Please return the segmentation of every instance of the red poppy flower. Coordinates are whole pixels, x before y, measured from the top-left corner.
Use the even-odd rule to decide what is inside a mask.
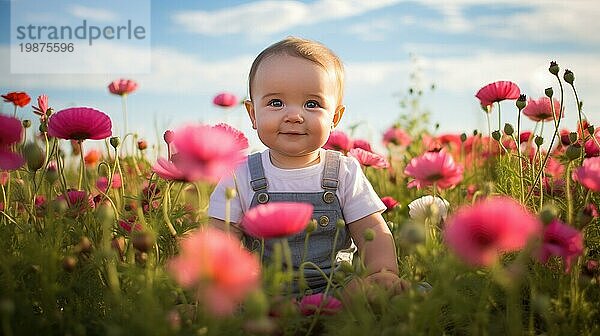
[[[600,190],[600,157],[593,157],[591,158],[586,158],[583,162],[582,166],[573,171],[572,176],[573,180],[578,182],[585,187],[592,191],[599,192]]]
[[[104,113],[94,108],[82,107],[72,107],[60,111],[50,117],[48,128],[48,135],[63,139],[78,140],[93,139],[95,140],[104,139],[112,135],[111,129],[112,125],[110,118]]]
[[[110,93],[123,96],[129,94],[133,92],[137,89],[138,85],[135,81],[128,79],[119,79],[110,83],[108,86]]]
[[[550,121],[554,120],[552,107],[550,103],[550,98],[546,97],[541,97],[536,100],[530,98],[527,105],[522,111],[522,113],[529,118],[534,121]],[[558,120],[561,112],[560,101],[553,99],[554,109],[554,114]],[[564,114],[560,117],[564,117]]]
[[[479,266],[488,266],[494,263],[501,253],[520,250],[525,246],[530,238],[541,232],[541,222],[520,203],[508,197],[492,197],[470,206],[462,207],[447,221],[444,233],[445,240],[452,250],[467,263]]]
[[[475,96],[479,99],[482,106],[487,106],[491,105],[495,102],[497,102],[508,99],[513,100],[519,98],[520,94],[520,89],[515,83],[508,81],[497,81],[489,84],[480,89]]]
[[[30,96],[27,93],[23,92],[10,92],[5,95],[1,95],[5,102],[9,102],[15,105],[15,106],[22,107],[26,106],[31,100]]]
[[[392,210],[399,205],[399,202],[392,197],[390,196],[386,196],[381,198],[382,201],[386,207],[386,211],[390,211]]]
[[[48,104],[48,96],[46,95],[41,95],[37,97],[38,106],[33,106],[34,111],[33,112],[41,117],[40,120],[45,120],[46,116],[46,113],[49,107]]]
[[[241,247],[238,240],[222,231],[212,228],[205,228],[191,234],[181,242],[180,254],[168,262],[168,270],[180,285],[191,290],[195,291],[197,299],[205,305],[209,312],[215,315],[222,316],[233,314],[238,306],[250,292],[257,290],[260,286],[260,265],[257,257]]]
[[[383,135],[383,144],[387,146],[389,143],[401,146],[408,146],[412,140],[409,134],[400,128],[393,125],[392,127],[385,131]]]
[[[459,183],[463,178],[463,166],[456,164],[452,156],[446,153],[444,149],[438,152],[428,152],[418,157],[413,158],[405,169],[405,174],[414,178],[407,186],[420,188],[435,184],[440,188],[444,189],[452,187]]]
[[[369,152],[371,152],[373,151],[371,146],[369,142],[365,140],[361,139],[354,139],[352,144],[352,148],[359,148]]]
[[[381,155],[364,150],[360,148],[353,148],[348,152],[348,156],[356,158],[360,164],[366,167],[372,167],[377,169],[381,168],[385,168],[389,167],[389,163],[386,158]]]
[[[13,152],[11,148],[13,144],[21,141],[23,133],[23,128],[20,120],[16,118],[5,116],[0,114],[0,123],[3,127],[0,127],[0,170],[14,170],[19,168],[26,162],[20,154]]]
[[[543,241],[539,254],[539,258],[542,263],[546,263],[551,255],[563,257],[565,268],[565,272],[569,271],[573,262],[583,251],[583,236],[581,232],[574,228],[564,223],[556,219],[544,228]]]
[[[326,149],[334,150],[346,153],[352,148],[352,141],[348,135],[345,132],[336,130],[331,132],[329,137],[327,141],[322,147]]]
[[[334,297],[327,295],[322,294],[324,293],[315,294],[304,296],[299,303],[300,310],[304,316],[312,315],[318,312],[323,315],[334,315],[342,309],[342,302]]]
[[[238,98],[233,94],[225,92],[219,94],[215,96],[213,100],[213,104],[214,104],[221,107],[231,107],[237,105],[239,102]]]
[[[269,239],[270,238],[279,238],[293,235],[303,231],[311,218],[313,210],[313,206],[307,203],[287,202],[272,202],[274,203],[261,204],[249,210],[244,216],[242,220],[242,226],[245,232],[253,237]]]

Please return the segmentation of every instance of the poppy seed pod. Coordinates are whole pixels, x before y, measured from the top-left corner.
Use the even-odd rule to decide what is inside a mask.
[[[504,128],[504,130],[505,134],[510,136],[511,135],[514,133],[514,129],[512,125],[509,123],[505,123]]]
[[[467,139],[467,135],[465,133],[461,133],[460,138],[461,142],[465,142]]]
[[[519,110],[519,111],[526,107],[526,95],[522,93],[516,101],[516,106]]]
[[[28,128],[31,127],[31,120],[26,119],[22,121],[22,124],[24,128]]]
[[[553,90],[552,87],[550,87],[545,89],[545,95],[550,98],[552,98],[553,94]]]
[[[120,144],[121,142],[119,137],[117,136],[110,138],[110,143],[112,147],[116,149]]]
[[[535,143],[538,147],[542,145],[544,141],[543,137],[537,136],[536,136],[534,141]]]
[[[566,69],[564,73],[563,78],[565,81],[566,82],[572,85],[574,81],[574,76],[573,72],[567,69]]]
[[[45,159],[45,155],[40,147],[36,143],[32,142],[28,142],[23,148],[24,156],[26,160],[27,166],[30,171],[36,171],[40,169],[44,164]]]
[[[554,75],[558,75],[560,69],[558,65],[555,61],[551,61],[550,64],[549,68],[549,72],[553,74]]]
[[[492,132],[492,138],[497,141],[500,141],[501,137],[500,131],[498,130],[496,130]]]
[[[572,161],[579,158],[581,156],[582,150],[581,146],[577,145],[571,145],[569,146],[568,146],[565,152],[565,155],[569,161]]]

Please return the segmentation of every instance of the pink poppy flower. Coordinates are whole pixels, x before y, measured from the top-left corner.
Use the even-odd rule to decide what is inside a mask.
[[[79,190],[68,190],[67,193],[68,201],[63,194],[57,197],[56,200],[64,200],[68,202],[71,215],[77,215],[82,214],[91,209],[95,208],[95,203],[92,196],[85,191]]]
[[[21,167],[25,163],[25,159],[19,154],[12,151],[12,145],[21,141],[23,134],[23,128],[20,120],[16,118],[5,116],[0,114],[0,123],[3,127],[0,127],[0,170],[15,170]]]
[[[405,147],[409,145],[412,140],[409,134],[397,126],[393,126],[384,132],[383,137],[383,143],[386,147],[388,144],[392,144]]]
[[[546,97],[541,97],[537,99],[529,99],[526,107],[522,111],[523,114],[529,118],[534,121],[553,121],[554,119],[552,113],[552,107],[550,103],[550,98]],[[557,119],[559,118],[561,110],[560,101],[553,99],[554,108],[554,112]],[[560,117],[564,117],[564,114]]]
[[[307,203],[287,202],[272,202],[274,203],[261,204],[254,207],[244,214],[241,225],[245,232],[253,237],[269,239],[270,238],[280,238],[293,235],[298,233],[304,231],[311,218],[313,210],[313,206]]]
[[[587,158],[596,157],[600,156],[600,147],[597,145],[600,144],[600,128],[595,130],[594,138],[591,138],[586,141],[584,145],[585,157]]]
[[[520,250],[525,246],[530,238],[541,233],[541,224],[537,218],[518,202],[508,197],[494,197],[486,199],[471,206],[462,207],[452,216],[447,220],[444,232],[445,241],[448,245],[463,261],[476,266],[489,266],[495,262],[501,253]]]
[[[455,162],[451,155],[447,154],[444,149],[438,152],[427,152],[420,156],[412,159],[403,172],[409,176],[415,179],[408,184],[409,189],[415,186],[419,189],[435,184],[440,188],[444,189],[453,187],[463,179],[463,167]]]
[[[106,192],[108,188],[108,177],[104,176],[102,176],[98,178],[96,182],[96,186],[98,189]],[[121,188],[122,184],[121,175],[119,174],[113,174],[112,180],[111,183],[111,188],[116,189]]]
[[[233,171],[236,166],[245,159],[244,150],[244,144],[240,143],[238,136],[233,132],[220,127],[213,127],[206,125],[195,125],[185,127],[175,131],[173,144],[177,152],[177,160],[173,160],[176,166],[185,176],[188,181],[194,181],[203,180],[211,182],[216,182],[223,176]]]
[[[360,164],[366,167],[372,167],[377,169],[381,168],[385,168],[389,167],[389,163],[386,158],[381,155],[364,150],[360,148],[353,148],[348,152],[348,156],[356,158]]]
[[[386,211],[390,211],[394,209],[395,207],[399,206],[399,202],[392,197],[390,196],[384,196],[386,197],[382,197],[381,200],[384,204],[386,207]]]
[[[224,123],[220,123],[213,126],[213,127],[221,129],[232,134],[235,138],[237,143],[241,149],[246,149],[250,146],[248,140],[244,134],[244,133],[228,124]]]
[[[352,149],[352,141],[346,133],[342,131],[335,130],[331,132],[329,137],[327,141],[323,146],[323,148],[333,150],[339,151],[345,153]]]
[[[110,118],[104,113],[94,108],[82,107],[72,107],[60,111],[52,115],[49,120],[48,129],[48,135],[62,139],[77,140],[93,139],[96,140],[104,139],[112,135],[111,129],[112,125]]]
[[[46,113],[49,107],[48,104],[48,96],[46,95],[41,95],[37,97],[38,106],[33,106],[34,111],[33,112],[41,117],[41,121],[46,119]]]
[[[599,192],[600,190],[600,157],[593,157],[584,159],[582,166],[574,170],[572,174],[572,178],[579,183],[592,191]]]
[[[355,148],[359,148],[369,152],[371,152],[373,151],[371,146],[369,142],[365,140],[361,139],[355,139],[354,141],[353,139],[352,147]]]
[[[19,107],[23,107],[27,105],[31,100],[30,96],[27,93],[23,92],[11,92],[0,96],[5,99],[3,100],[6,102],[12,103],[14,105]]]
[[[168,262],[168,270],[175,279],[181,286],[195,291],[197,297],[212,314],[219,316],[231,315],[235,310],[238,304],[242,302],[249,293],[260,288],[260,266],[256,256],[242,248],[238,240],[222,231],[212,228],[205,228],[191,234],[181,242],[180,254]]]
[[[129,94],[133,92],[138,88],[138,84],[134,81],[129,79],[119,79],[110,83],[108,86],[110,93],[117,95],[121,95],[121,96]]]
[[[545,171],[546,174],[555,178],[559,178],[563,176],[565,169],[564,165],[558,160],[550,155],[546,164]]]
[[[569,272],[570,269],[573,262],[583,251],[583,236],[581,232],[574,228],[564,223],[559,220],[555,219],[550,224],[545,227],[543,235],[543,243],[539,252],[539,262],[546,263],[550,256],[559,256],[563,258],[565,268],[565,272]]]
[[[513,100],[519,98],[520,94],[520,89],[515,83],[508,81],[497,81],[489,84],[480,89],[475,96],[480,100],[481,105],[486,107],[491,105],[495,102],[499,102],[506,99]]]
[[[519,142],[520,144],[525,143],[527,143],[531,138],[533,134],[531,131],[522,131],[519,137]]]
[[[188,181],[185,174],[180,170],[177,167],[174,163],[164,158],[158,158],[157,162],[153,165],[152,169],[156,174],[166,180],[173,181],[182,181],[186,182]]]
[[[118,223],[119,227],[120,227],[127,232],[131,234],[132,230],[136,232],[141,232],[143,228],[141,224],[135,222],[135,220],[119,220]]]
[[[233,94],[231,93],[224,92],[217,95],[213,98],[213,104],[214,104],[221,107],[231,107],[237,105],[239,102],[238,98]]]
[[[323,315],[333,315],[337,313],[341,310],[343,306],[341,301],[332,296],[326,295],[322,293],[303,296],[299,303],[299,307],[302,314],[306,316],[313,315],[318,312]]]

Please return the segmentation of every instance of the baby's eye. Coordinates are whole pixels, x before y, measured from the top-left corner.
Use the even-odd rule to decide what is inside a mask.
[[[320,104],[316,101],[312,100],[305,102],[305,107],[308,108],[316,108],[320,107]]]
[[[267,105],[270,106],[278,108],[283,106],[283,102],[279,99],[273,99],[269,101]]]

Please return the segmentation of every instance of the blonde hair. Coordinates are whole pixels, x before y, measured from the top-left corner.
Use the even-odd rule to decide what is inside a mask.
[[[261,62],[268,57],[275,55],[285,55],[302,58],[318,64],[328,72],[332,70],[336,80],[336,86],[338,94],[338,105],[342,104],[344,85],[344,70],[342,62],[334,52],[319,42],[290,36],[282,40],[271,45],[262,51],[254,60],[250,69],[248,83],[250,98],[252,100],[252,83]]]

